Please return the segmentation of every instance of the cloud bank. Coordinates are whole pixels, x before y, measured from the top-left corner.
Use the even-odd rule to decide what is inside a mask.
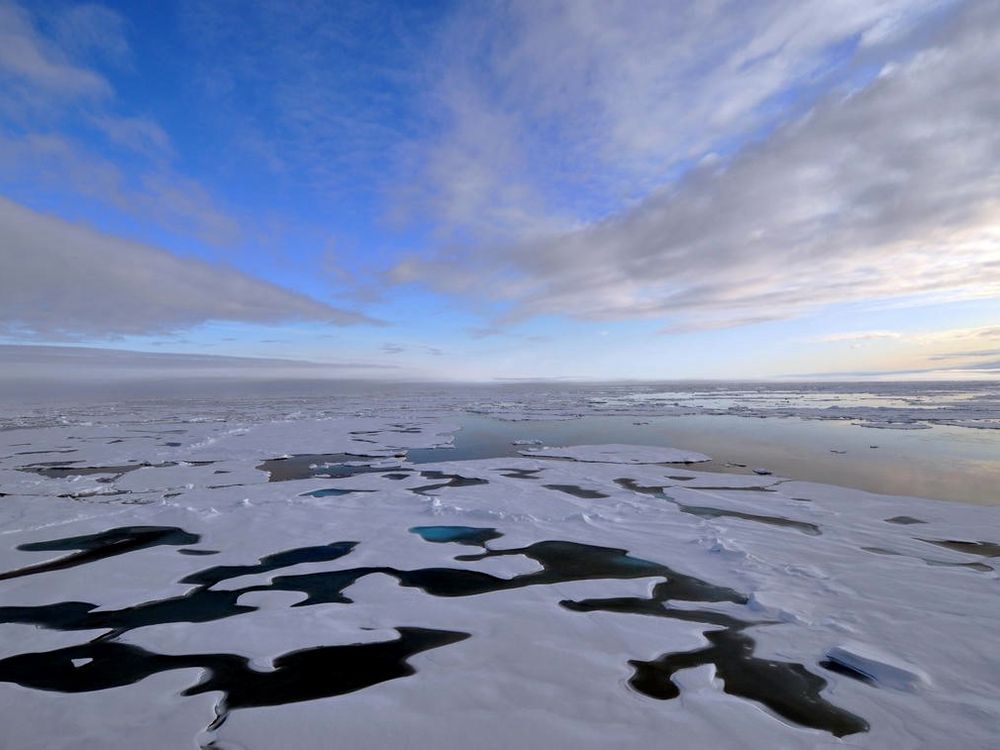
[[[413,196],[422,210],[433,212],[446,227],[496,233],[547,230],[608,214],[660,187],[688,163],[716,150],[733,150],[803,105],[815,91],[842,82],[858,71],[852,61],[878,61],[919,23],[951,4],[951,0],[808,0],[792,3],[776,0],[666,3],[640,0],[514,0],[508,3],[459,9],[443,31],[425,81],[439,128],[421,144],[406,182],[423,177]]]
[[[658,190],[629,210],[602,221],[563,231],[525,231],[520,241],[453,244],[435,258],[408,257],[390,275],[395,282],[420,281],[450,292],[491,289],[496,298],[513,302],[508,321],[533,315],[562,314],[585,319],[655,318],[665,320],[668,331],[720,327],[791,317],[833,303],[886,298],[962,299],[1000,295],[1000,88],[995,83],[1000,64],[1000,5],[971,2],[949,20],[935,36],[920,38],[916,54],[905,54],[855,91],[833,90],[806,113],[728,159],[705,158],[681,180]],[[783,67],[768,65],[742,107],[722,100],[733,112],[702,111],[696,96],[694,123],[709,122],[708,134],[743,116],[752,120],[759,104],[777,91]],[[722,68],[772,59],[795,63],[781,49],[783,23],[776,24],[770,46],[761,37]],[[666,127],[653,108],[649,120],[629,118],[621,136],[639,154],[643,132],[658,140]],[[858,24],[861,45],[874,44],[892,31],[891,12],[878,23]],[[666,146],[697,154],[699,144],[687,145],[692,128],[681,127],[682,140]],[[813,48],[833,38],[812,39]]]
[[[396,365],[362,362],[333,362],[325,363],[285,359],[177,353],[144,352],[107,348],[59,346],[9,345],[0,344],[0,362],[3,366],[0,380],[44,376],[64,379],[71,373],[78,378],[88,375],[92,377],[123,376],[235,375],[258,376],[264,375],[309,376],[315,377],[339,372],[346,374],[364,370],[399,370]]]
[[[182,329],[212,320],[266,323],[313,321],[341,325],[377,322],[363,314],[331,306],[228,268],[189,258],[181,258],[151,246],[107,235],[89,228],[34,211],[0,197],[0,330],[12,335],[34,335],[52,340],[97,336],[158,333]]]

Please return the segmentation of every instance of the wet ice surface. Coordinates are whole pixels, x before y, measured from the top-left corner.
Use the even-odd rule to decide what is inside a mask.
[[[670,746],[675,747],[990,747],[1000,718],[1000,656],[990,648],[1000,611],[998,508],[873,494],[769,474],[719,463],[665,463],[689,454],[615,443],[512,444],[545,426],[524,421],[524,434],[465,444],[454,429],[465,418],[438,399],[410,399],[406,407],[308,402],[181,404],[109,409],[0,433],[0,746],[24,748],[295,748],[424,746],[501,748]],[[536,403],[539,414],[563,408]]]

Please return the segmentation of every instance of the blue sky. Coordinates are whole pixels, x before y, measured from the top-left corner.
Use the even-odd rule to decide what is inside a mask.
[[[292,359],[343,365],[372,376],[489,380],[496,378],[758,378],[869,373],[913,377],[995,377],[1000,371],[1000,96],[995,83],[1000,12],[989,5],[948,0],[674,3],[560,1],[488,3],[324,2],[26,3],[0,2],[0,344],[65,345]]]

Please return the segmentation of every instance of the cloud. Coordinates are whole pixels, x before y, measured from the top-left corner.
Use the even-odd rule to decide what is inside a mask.
[[[399,369],[395,365],[361,362],[318,362],[277,358],[247,357],[183,353],[149,352],[92,347],[23,345],[0,344],[0,361],[4,366],[3,373],[9,377],[22,376],[29,372],[66,376],[67,372],[82,368],[92,373],[97,370],[124,373],[180,374],[186,372],[202,374],[211,371],[259,371],[265,369],[282,369],[289,372],[304,372],[322,370],[386,370]]]
[[[880,347],[862,360],[854,360],[854,368],[863,360],[867,369],[841,372],[843,376],[867,376],[881,374],[888,376],[917,375],[942,378],[972,374],[979,376],[997,369],[1000,352],[1000,326],[988,325],[976,327],[929,330],[910,332],[880,331],[865,331],[838,333],[807,339],[811,343],[849,343],[852,349],[857,349],[872,341],[892,341],[891,346]],[[823,378],[837,373],[812,373]]]
[[[53,36],[61,49],[79,56],[91,55],[116,63],[124,63],[129,60],[131,53],[127,39],[127,24],[124,18],[116,12],[102,5],[86,3],[77,3],[61,8],[60,13],[52,20]]]
[[[944,334],[951,340],[961,339],[962,340],[1000,339],[1000,326],[995,325],[972,328],[960,329],[949,331]]]
[[[153,222],[180,236],[194,236],[212,245],[230,245],[240,237],[239,227],[200,183],[175,171],[170,163],[175,153],[170,137],[157,121],[145,115],[121,114],[115,89],[95,64],[99,62],[120,68],[128,63],[131,55],[123,17],[99,5],[81,4],[31,7],[31,12],[16,3],[0,0],[0,85],[5,93],[0,99],[0,177],[9,185],[10,197],[45,194],[58,196],[70,205],[78,205],[80,195],[132,218]]]
[[[134,177],[125,173],[115,162],[96,153],[72,139],[57,134],[37,133],[7,136],[0,130],[0,173],[13,182],[43,188],[57,195],[67,194],[77,199],[84,197],[131,216],[149,220],[183,237],[194,236],[212,245],[230,245],[241,237],[240,227],[233,218],[221,210],[209,192],[196,181],[182,176],[163,166],[159,165]],[[156,138],[156,126],[151,124],[146,137]],[[119,135],[127,138],[124,130]]]
[[[392,355],[400,354],[407,351],[407,347],[399,344],[391,343],[384,343],[381,349],[382,353]],[[443,356],[445,352],[440,348],[428,345],[419,344],[410,348],[417,349],[433,356]]]
[[[841,332],[821,336],[810,339],[810,341],[820,343],[853,342],[892,339],[890,340],[900,339],[903,335],[897,331],[879,330],[865,331]]]
[[[301,320],[343,325],[377,322],[363,314],[337,308],[227,268],[192,259],[182,259],[157,248],[107,235],[89,228],[36,212],[0,197],[0,326],[6,327],[9,335],[42,336],[50,339],[169,332],[212,320],[270,323]]]
[[[62,47],[43,36],[29,14],[16,4],[9,2],[0,2],[0,79],[12,88],[5,90],[5,98],[26,101],[37,101],[43,96],[66,98],[99,98],[111,95],[111,87],[105,78],[95,71],[79,64],[67,56]],[[88,42],[83,46],[120,47],[126,43],[120,32],[120,18],[110,11],[102,11],[104,34],[99,38],[90,33],[75,37],[71,33],[66,36]],[[64,17],[68,25],[59,27],[95,30],[93,6],[81,6],[69,12],[77,21]]]
[[[170,156],[174,152],[169,135],[154,121],[145,117],[134,117],[116,116],[105,113],[93,116],[91,121],[112,143],[135,152],[154,158]]]
[[[394,280],[421,280],[443,290],[488,289],[516,304],[509,319],[555,313],[587,319],[662,318],[679,327],[720,327],[749,320],[791,317],[836,302],[908,297],[917,301],[931,295],[960,299],[1000,295],[1000,127],[1000,92],[995,75],[1000,66],[1000,5],[970,3],[910,58],[888,67],[865,87],[849,95],[833,91],[802,117],[743,150],[728,162],[701,164],[678,183],[663,188],[625,212],[582,228],[506,244],[453,247],[431,259],[407,258],[395,269]],[[698,117],[712,123],[711,112]]]
[[[417,144],[405,171],[408,196],[419,216],[431,211],[446,229],[469,230],[490,237],[565,229],[621,209],[669,181],[678,169],[757,136],[810,98],[811,88],[837,81],[845,57],[876,58],[928,14],[949,4],[949,0],[805,0],[790,4],[778,0],[668,3],[633,0],[527,0],[465,7],[445,27],[425,74],[435,131]]]
[[[986,350],[964,351],[957,351],[929,357],[930,360],[948,360],[964,358],[1000,357],[1000,349],[988,349]]]
[[[395,366],[361,361],[315,362],[280,359],[158,352],[154,353],[102,348],[46,346],[0,345],[0,400],[19,404],[36,403],[54,398],[62,400],[142,398],[172,396],[219,398],[231,394],[234,387],[241,387],[240,393],[266,398],[279,394],[314,392],[327,396],[335,382],[345,385],[355,379],[365,381],[395,379],[414,375]]]
[[[847,379],[884,381],[907,380],[936,381],[961,380],[994,380],[1000,373],[1000,360],[993,362],[970,366],[886,369],[797,373],[782,376],[782,379],[799,380],[816,380],[843,381]]]
[[[343,204],[363,201],[377,191],[395,156],[397,140],[417,127],[417,115],[409,108],[423,88],[415,78],[416,59],[423,54],[414,39],[441,10],[422,3],[286,3],[220,0],[216,2],[184,3],[177,17],[194,71],[192,89],[211,102],[204,120],[226,132],[228,149],[218,158],[240,160],[250,157],[273,173],[279,184],[290,181]]]
[[[991,325],[981,327],[946,330],[912,337],[915,342],[938,353],[927,358],[932,361],[950,360],[955,361],[964,361],[963,366],[982,366],[968,363],[969,360],[1000,356],[1000,326]],[[956,350],[957,345],[965,348]]]

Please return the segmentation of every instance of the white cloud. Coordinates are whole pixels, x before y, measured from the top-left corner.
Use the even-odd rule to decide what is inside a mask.
[[[39,32],[30,15],[18,5],[11,2],[0,2],[0,80],[12,87],[5,92],[5,98],[30,99],[43,95],[65,98],[80,97],[102,97],[110,95],[111,87],[100,74],[70,59],[59,45],[54,44]],[[124,42],[110,27],[103,43],[117,46]]]
[[[422,280],[451,292],[492,290],[496,297],[515,301],[513,317],[557,313],[592,319],[643,317],[667,319],[675,328],[714,327],[793,316],[822,305],[850,301],[934,295],[957,299],[1000,295],[1000,117],[1000,92],[995,75],[1000,66],[1000,5],[970,4],[917,54],[848,97],[834,92],[802,118],[785,126],[722,166],[710,163],[694,170],[679,184],[662,189],[618,216],[578,229],[508,244],[450,248],[435,259],[408,258],[395,269],[396,280]],[[751,45],[739,58],[749,65],[758,55],[783,57],[788,36]],[[753,111],[749,103],[724,116],[702,111],[693,122],[727,122]],[[842,29],[828,13],[817,16]]]
[[[821,336],[810,339],[810,341],[822,343],[853,342],[879,340],[899,340],[903,335],[897,331],[879,330],[866,331],[840,332]]]
[[[172,168],[173,147],[169,135],[155,120],[145,115],[119,113],[116,92],[95,62],[126,66],[130,57],[125,20],[114,11],[98,5],[22,6],[8,0],[0,0],[0,86],[5,94],[0,99],[0,175],[16,190],[43,190],[50,195],[84,197],[143,221],[151,221],[176,234],[194,236],[211,245],[229,245],[239,237],[239,227],[202,185]],[[117,159],[124,148],[139,156],[134,169],[122,170]],[[106,144],[83,132],[86,127],[103,134]]]
[[[667,181],[674,169],[767,127],[795,107],[791,87],[808,88],[824,78],[841,48],[860,42],[863,56],[877,57],[875,51],[893,43],[917,20],[950,0],[805,0],[791,4],[780,0],[705,2],[641,2],[637,0],[527,0],[502,4],[466,6],[444,31],[427,83],[440,130],[419,145],[406,169],[411,199],[450,227],[489,235],[539,233],[558,227],[565,229],[642,198]]]
[[[320,321],[340,325],[377,322],[360,313],[337,308],[249,276],[234,269],[179,257],[147,245],[118,238],[36,212],[0,197],[0,328],[15,336],[40,336],[48,339],[154,333],[182,329],[211,320],[222,320],[267,323],[296,320]]]
[[[991,325],[970,328],[952,329],[935,333],[931,336],[924,336],[922,340],[945,341],[979,342],[994,340],[1000,342],[1000,325]]]
[[[864,370],[853,369],[840,374],[846,376],[880,374],[887,377],[907,374],[930,378],[943,378],[963,376],[981,377],[1000,370],[1000,325],[904,332],[886,331],[863,331],[836,333],[806,340],[812,343],[848,344],[852,349],[858,349],[874,342],[881,342],[885,346],[871,347],[866,355],[853,359],[852,368],[862,366]]]
[[[154,158],[168,156],[172,153],[171,140],[166,132],[154,121],[145,117],[134,117],[116,116],[105,113],[91,117],[92,124],[103,132],[109,141],[119,146]]]
[[[117,63],[126,63],[130,58],[131,52],[127,38],[127,23],[122,16],[104,5],[77,2],[60,8],[60,12],[51,21],[53,36],[61,49],[80,56],[91,55]]]
[[[182,237],[194,236],[212,245],[227,245],[239,239],[240,228],[236,221],[219,207],[209,192],[197,182],[158,165],[135,178],[123,172],[115,162],[96,153],[71,139],[57,134],[29,133],[25,135],[6,136],[0,131],[0,170],[8,179],[46,189],[56,194],[67,193],[78,199],[84,197],[131,216],[155,223]],[[147,132],[156,133],[155,127]]]

